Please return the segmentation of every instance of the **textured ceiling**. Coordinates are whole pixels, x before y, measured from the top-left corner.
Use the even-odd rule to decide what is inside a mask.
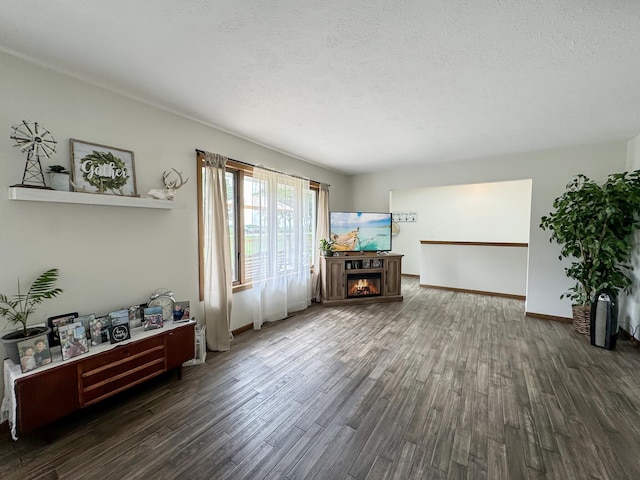
[[[278,0],[56,0],[1,0],[0,5],[0,49],[197,120],[308,161],[349,174],[394,167],[631,138],[640,134],[640,1],[636,0]]]

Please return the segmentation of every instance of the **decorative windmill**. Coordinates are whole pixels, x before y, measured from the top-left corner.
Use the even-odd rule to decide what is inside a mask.
[[[27,152],[27,158],[22,180],[22,183],[14,186],[37,188],[47,188],[44,177],[40,160],[40,156],[43,155],[50,159],[56,150],[56,142],[50,132],[36,122],[23,120],[23,121],[13,126],[10,138],[16,141],[15,147],[19,147],[22,152]]]

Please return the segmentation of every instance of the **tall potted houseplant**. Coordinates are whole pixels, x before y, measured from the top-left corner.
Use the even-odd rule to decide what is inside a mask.
[[[54,268],[43,272],[32,284],[27,292],[23,292],[18,279],[18,293],[10,297],[0,293],[0,315],[8,320],[8,323],[21,328],[1,336],[7,354],[14,363],[19,364],[19,355],[17,343],[31,336],[39,335],[48,331],[48,327],[28,327],[27,324],[30,317],[35,311],[36,307],[46,299],[53,298],[61,294],[63,290],[54,286],[59,274],[59,270]]]
[[[602,185],[580,173],[567,184],[565,192],[553,202],[553,212],[541,218],[540,228],[551,231],[551,242],[556,241],[561,247],[559,260],[568,258],[571,262],[564,272],[576,283],[560,297],[573,300],[574,330],[587,335],[589,330],[591,304],[597,292],[602,289],[608,289],[616,293],[629,292],[632,284],[631,272],[633,268],[630,263],[633,246],[632,232],[640,226],[640,171],[610,174]]]

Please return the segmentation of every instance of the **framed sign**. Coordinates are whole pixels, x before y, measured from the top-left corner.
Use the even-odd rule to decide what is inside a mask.
[[[134,163],[134,155],[132,151],[70,139],[72,157],[71,161],[72,185],[75,192],[99,193],[126,196],[137,196]]]
[[[127,316],[116,317],[112,317],[112,323],[110,331],[110,343],[117,343],[131,338],[130,333],[129,319],[127,314]]]

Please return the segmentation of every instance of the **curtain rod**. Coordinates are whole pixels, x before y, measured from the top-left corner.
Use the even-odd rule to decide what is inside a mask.
[[[269,167],[256,165],[246,162],[226,157],[230,160],[250,167],[259,168],[283,175],[287,175],[292,177],[310,181],[310,182],[314,182],[320,185],[322,182],[317,181],[298,175],[280,171]],[[196,153],[204,155],[206,152],[199,149],[195,149]],[[330,186],[329,184],[326,185]]]

